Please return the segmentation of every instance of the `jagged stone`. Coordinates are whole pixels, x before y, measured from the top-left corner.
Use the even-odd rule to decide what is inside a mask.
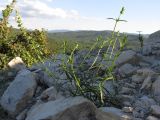
[[[146,114],[147,115],[150,111],[150,109],[151,105],[155,105],[156,103],[153,99],[146,96],[142,96],[142,97],[135,101],[134,106],[133,104],[134,109],[133,112],[133,116],[136,118],[144,118]]]
[[[152,85],[152,93],[156,101],[160,101],[160,76],[159,76]]]
[[[149,116],[145,119],[148,120],[158,120],[160,119],[153,116]]]
[[[26,67],[23,61],[20,57],[15,57],[15,58],[11,60],[8,64],[9,67],[17,71],[19,71],[26,68]]]
[[[117,66],[127,63],[134,61],[135,61],[136,57],[136,52],[135,52],[131,50],[127,50],[129,51],[124,51],[120,54],[115,63]]]
[[[50,101],[46,103],[42,104],[39,105],[30,110],[28,113],[26,120],[48,120],[46,119],[53,120],[92,120],[96,120],[96,108],[93,103],[92,103],[88,100],[82,97],[74,97],[76,98],[71,97],[70,98],[57,100],[55,101]]]
[[[67,60],[67,55],[61,54],[59,54],[54,56],[53,55],[52,59],[46,60],[45,62],[37,64],[31,67],[33,68],[30,69],[35,70],[39,70],[35,73],[37,73],[39,80],[38,82],[42,84],[44,84],[49,87],[56,85],[58,85],[62,86],[63,83],[64,85],[65,80],[66,82],[67,77],[64,71],[63,69],[62,71],[62,66],[61,66],[64,61],[66,64]]]
[[[125,83],[125,85],[123,86],[134,89],[137,87],[132,83],[133,84],[129,83]]]
[[[137,69],[136,67],[132,66],[132,65],[127,63],[127,64],[122,65],[118,70],[120,75],[123,77],[127,77],[133,74]]]
[[[159,117],[160,117],[160,106],[156,105],[152,105],[151,108],[151,113],[156,116]]]
[[[61,98],[63,98],[62,94],[61,96],[60,93],[58,93],[56,89],[52,86],[52,87],[49,88],[44,91],[43,92],[40,97],[41,100],[44,101],[51,101]]]
[[[104,86],[107,91],[111,94],[114,95],[116,92],[114,82],[113,80],[107,80],[109,81],[105,81]]]
[[[145,55],[150,55],[152,53],[152,49],[150,45],[147,45],[143,47],[142,54]]]
[[[134,96],[130,95],[118,95],[116,96],[119,101],[120,99],[121,104],[125,105],[123,104],[126,103],[130,106],[130,105],[134,100]]]
[[[110,120],[131,120],[132,119],[131,116],[130,116],[125,113],[120,109],[112,107],[100,107],[102,108],[98,108],[101,110],[104,115],[109,116],[110,116]]]
[[[132,106],[131,102],[124,101],[123,103],[122,101],[122,105],[127,107],[131,107]]]
[[[132,78],[132,82],[139,84],[143,82],[144,78],[143,76],[139,75],[135,74],[137,75],[133,75]]]
[[[9,86],[5,92],[4,93],[1,99],[1,106],[9,113],[13,115],[16,115],[21,111],[27,106],[27,102],[33,97],[35,90],[37,86],[35,74],[34,74],[27,70],[23,70],[19,72],[19,73],[14,80]]]
[[[145,62],[141,62],[138,64],[142,67],[149,67],[150,65],[150,64]]]
[[[137,74],[142,75],[144,77],[156,75],[156,73],[152,70],[149,68],[143,68],[138,70],[137,69]]]
[[[22,111],[16,118],[16,120],[25,120],[28,110],[29,109],[26,109]]]
[[[122,87],[121,91],[118,93],[123,94],[133,94],[134,92],[134,90],[130,88],[124,87]]]
[[[149,90],[152,84],[151,76],[148,76],[143,82],[141,87],[140,90]]]
[[[131,107],[123,107],[122,110],[127,113],[132,113],[133,112],[133,108]]]

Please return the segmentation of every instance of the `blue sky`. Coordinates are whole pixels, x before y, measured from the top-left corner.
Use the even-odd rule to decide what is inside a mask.
[[[130,32],[134,33],[139,30],[143,31],[143,33],[151,33],[156,31],[160,29],[160,13],[159,15],[160,9],[160,0],[18,0],[18,2],[16,6],[16,8],[20,10],[20,12],[22,15],[25,27],[30,28],[28,29],[40,28],[44,28],[49,30],[54,29],[58,29],[81,30],[112,30],[113,28],[114,22],[105,18],[112,17],[117,17],[122,6],[124,6],[126,10],[124,16],[123,14],[122,19],[124,19],[128,21],[127,23],[120,23],[116,29],[122,32]],[[0,10],[3,9],[6,4],[12,0],[0,0]],[[13,26],[15,26],[14,18],[12,17],[10,21]]]

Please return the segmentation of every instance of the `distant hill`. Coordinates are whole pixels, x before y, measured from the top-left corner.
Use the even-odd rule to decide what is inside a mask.
[[[49,32],[48,37],[52,39],[52,38],[58,40],[64,40],[79,41],[84,42],[91,41],[95,41],[98,36],[102,36],[105,37],[109,35],[110,35],[111,31],[70,31],[66,32],[62,32],[54,33],[50,33]]]
[[[97,37],[101,36],[104,39],[111,35],[112,31],[107,30],[105,31],[95,31],[87,30],[83,31],[79,30],[80,31],[61,30],[49,30],[51,31],[47,31],[48,40],[49,42],[48,47],[54,51],[58,51],[63,49],[62,47],[64,39],[68,44],[66,48],[72,50],[76,43],[80,44],[79,45],[80,49],[87,48],[88,48],[96,41]],[[127,47],[130,48],[134,49],[136,50],[140,48],[140,44],[138,38],[138,34],[129,33],[125,33],[128,37],[128,42]],[[144,34],[144,41],[148,40],[148,36],[154,38],[151,36],[157,36],[157,35],[160,31],[155,33],[154,33],[149,36],[148,34]],[[17,34],[19,30],[14,28],[13,29],[11,33],[12,34]],[[160,38],[159,36],[158,38]]]
[[[65,40],[69,41],[67,40],[72,41],[83,42],[87,43],[90,42],[94,42],[97,38],[98,37],[100,36],[105,39],[109,36],[111,35],[112,31],[107,30],[105,31],[94,31],[87,30],[83,31],[69,31],[61,32],[63,31],[59,32],[60,31],[56,32],[57,31],[53,32],[48,32],[48,38],[51,40],[56,40],[61,41]],[[130,33],[125,33],[128,37],[128,41],[135,42],[139,42],[138,39],[138,34]],[[149,35],[147,34],[143,34],[144,40],[146,40],[147,39]]]
[[[112,31],[107,30],[105,31],[94,31],[88,30],[82,31],[78,30],[80,31],[69,31],[61,32],[63,31],[59,32],[60,31],[56,32],[57,31],[52,32],[48,32],[48,35],[50,46],[54,49],[53,47],[56,47],[55,48],[61,44],[64,40],[69,42],[68,43],[70,44],[69,47],[74,46],[73,44],[77,43],[80,44],[80,47],[83,48],[89,47],[91,45],[96,41],[97,37],[101,36],[104,40],[105,39],[109,36],[111,35]],[[134,49],[136,50],[140,48],[140,44],[138,38],[138,34],[129,33],[125,33],[128,37],[128,42],[127,47],[130,48]],[[144,42],[148,37],[148,35],[143,35],[144,37]]]
[[[62,32],[57,31],[59,32],[54,31],[54,32],[49,31],[48,36],[51,39],[64,40],[68,40],[83,41],[92,41],[97,40],[95,39],[99,36],[103,36],[101,37],[105,38],[107,37],[112,34],[110,33],[113,31],[109,31],[105,30],[107,31],[66,31],[64,32],[60,31]],[[138,34],[126,33],[128,37],[129,41],[137,40],[138,36]]]
[[[55,33],[64,32],[68,32],[72,30],[63,29],[59,29],[61,30],[49,30],[48,33]]]

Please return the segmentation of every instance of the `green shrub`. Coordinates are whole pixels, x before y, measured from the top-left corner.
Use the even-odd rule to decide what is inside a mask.
[[[7,67],[7,63],[12,59],[17,56],[21,57],[24,62],[28,65],[30,65],[36,62],[42,61],[43,59],[44,58],[50,54],[50,53],[46,46],[47,44],[47,39],[45,31],[42,29],[43,30],[38,30],[30,31],[26,30],[23,26],[20,15],[19,15],[18,11],[15,10],[16,14],[16,21],[18,25],[19,29],[19,30],[16,34],[11,34],[14,29],[9,25],[8,21],[10,14],[14,11],[14,7],[16,2],[17,1],[13,0],[11,4],[6,6],[6,7],[2,12],[2,17],[0,20],[0,68],[5,68]]]
[[[69,88],[70,92],[73,96],[83,96],[89,99],[94,102],[97,106],[103,106],[108,101],[113,104],[117,104],[118,100],[114,97],[114,94],[110,93],[105,89],[104,85],[107,80],[115,80],[114,70],[115,66],[115,61],[125,46],[127,42],[127,37],[124,33],[121,37],[118,30],[118,32],[116,32],[116,27],[119,21],[125,21],[120,19],[120,18],[124,11],[124,7],[120,12],[120,16],[117,19],[109,18],[115,20],[115,25],[112,33],[111,36],[104,39],[101,37],[97,38],[97,40],[90,48],[87,54],[83,54],[80,58],[84,59],[80,63],[76,64],[75,57],[75,51],[78,49],[79,45],[77,44],[72,50],[68,60],[63,62],[62,67],[66,75],[71,86],[75,86],[75,89]],[[103,65],[102,61],[106,61],[106,65],[109,61],[110,64],[102,74],[101,72]],[[92,58],[93,60],[92,64],[88,67],[85,63],[85,60]],[[63,45],[64,50],[64,54],[65,54],[67,49],[66,44],[66,42],[64,42],[64,47]],[[95,49],[98,52],[95,54],[91,54]],[[99,62],[98,58],[101,54],[102,58]],[[105,49],[105,51],[101,50]]]

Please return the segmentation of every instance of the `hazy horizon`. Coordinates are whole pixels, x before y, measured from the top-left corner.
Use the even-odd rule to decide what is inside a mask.
[[[59,31],[62,32],[60,31],[64,32],[62,31],[66,32],[70,32],[83,31],[95,31],[99,32],[104,31],[114,31],[112,30],[96,30],[92,29],[94,30],[90,29],[92,30],[86,30],[88,29],[84,30],[86,29],[82,30],[75,29],[77,30],[64,29],[51,29],[49,30],[45,29],[49,32],[55,31],[55,32]],[[135,31],[137,32],[126,32],[120,31],[120,33],[124,33],[133,34],[139,34],[139,32]],[[148,35],[158,31],[157,29],[156,31],[155,31],[151,33],[145,33],[141,32],[141,34],[142,34],[146,35],[144,34]]]

